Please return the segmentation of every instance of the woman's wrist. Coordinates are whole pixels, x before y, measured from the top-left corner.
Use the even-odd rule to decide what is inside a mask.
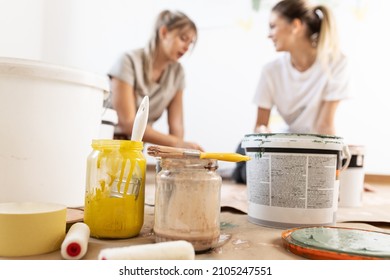
[[[170,146],[179,148],[183,146],[184,142],[184,140],[178,137],[173,135],[169,135],[170,139]]]

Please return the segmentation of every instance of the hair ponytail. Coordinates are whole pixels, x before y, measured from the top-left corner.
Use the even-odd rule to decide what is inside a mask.
[[[319,57],[325,64],[331,58],[337,59],[340,54],[339,40],[336,28],[335,21],[332,14],[328,8],[322,5],[313,7],[313,12],[320,17],[321,21],[319,34],[318,37],[317,49]]]

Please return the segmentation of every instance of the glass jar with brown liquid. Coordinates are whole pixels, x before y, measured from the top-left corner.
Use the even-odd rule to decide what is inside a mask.
[[[220,196],[222,180],[220,175],[215,172],[217,168],[217,161],[205,159],[184,159],[162,158],[160,163],[162,169],[156,176],[155,209],[155,217],[154,230],[156,242],[160,242],[176,240],[185,240],[192,243],[196,252],[205,251],[216,246],[218,244],[220,233]]]

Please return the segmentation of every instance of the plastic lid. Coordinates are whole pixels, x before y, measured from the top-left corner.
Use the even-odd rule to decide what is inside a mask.
[[[348,145],[349,150],[352,155],[364,155],[365,153],[365,146],[359,145]]]
[[[329,149],[334,150],[342,150],[344,145],[342,137],[335,136],[331,135],[311,134],[287,133],[261,133],[257,134],[249,134],[245,135],[241,145],[244,148],[274,147],[295,148]]]
[[[85,71],[79,69],[56,65],[39,61],[16,58],[10,58],[0,57],[0,75],[6,75],[28,77],[34,77],[46,79],[63,81],[92,87],[109,92],[109,82],[108,77]]]
[[[335,227],[323,227],[307,227],[291,229],[282,232],[282,238],[284,247],[291,252],[297,255],[312,259],[350,260],[379,259],[390,259],[390,234],[381,232],[349,228]]]

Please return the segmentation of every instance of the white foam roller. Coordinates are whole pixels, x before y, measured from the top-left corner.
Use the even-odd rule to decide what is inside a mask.
[[[80,259],[86,254],[88,247],[88,243],[90,234],[90,230],[87,224],[79,222],[72,225],[69,230],[61,246],[61,254],[63,258],[71,260]]]
[[[193,245],[189,242],[182,240],[177,241],[173,241],[149,244],[128,246],[127,247],[111,248],[102,249],[99,254],[98,257],[99,260],[194,260],[195,256],[195,251]]]

